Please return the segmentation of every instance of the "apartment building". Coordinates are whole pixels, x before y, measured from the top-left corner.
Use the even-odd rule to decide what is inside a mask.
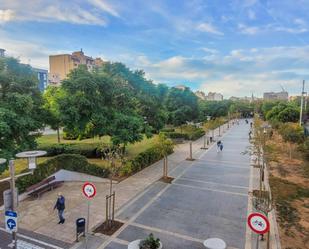
[[[0,57],[5,57],[5,49],[0,48]]]
[[[66,78],[71,71],[72,70],[76,68],[80,65],[86,65],[89,71],[93,70],[96,66],[100,66],[104,63],[102,59],[100,58],[93,58],[84,54],[82,50],[71,53],[73,54],[68,54],[50,55],[49,58],[50,71],[49,74],[49,83],[56,86],[61,84],[61,81]]]
[[[288,92],[284,91],[280,91],[282,92],[265,92],[263,95],[263,99],[266,100],[288,100],[289,97]]]
[[[213,92],[209,92],[207,96],[206,95],[206,100],[211,101],[222,101],[223,99],[223,95],[220,93]]]
[[[37,78],[39,82],[38,86],[40,91],[43,92],[46,88],[48,84],[48,70],[36,68],[33,68],[33,71],[37,74]]]

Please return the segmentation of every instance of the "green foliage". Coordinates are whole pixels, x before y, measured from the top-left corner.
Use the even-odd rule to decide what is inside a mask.
[[[176,88],[171,88],[168,92],[164,102],[166,109],[169,113],[168,121],[169,123],[177,126],[183,124],[187,121],[189,121],[194,120],[198,118],[198,103],[197,98],[193,92],[188,88],[185,88],[184,90]]]
[[[162,146],[157,144],[150,148],[140,153],[134,158],[126,162],[124,166],[121,168],[119,172],[120,176],[124,176],[129,175],[135,173],[152,164],[158,161],[164,157],[164,153],[166,153],[166,155],[171,154],[173,151],[173,145],[168,138],[167,141]]]
[[[44,103],[43,107],[46,113],[45,112],[44,118],[45,124],[48,124],[52,129],[57,130],[58,130],[58,142],[60,142],[60,137],[59,130],[62,124],[62,122],[59,107],[59,103],[58,99],[60,99],[63,93],[61,89],[61,88],[50,86],[45,90],[43,97],[44,101]]]
[[[279,129],[279,132],[285,142],[296,143],[300,144],[300,143],[304,142],[305,138],[303,129],[299,125],[292,123],[285,123],[281,125]]]
[[[100,177],[107,177],[109,174],[109,170],[98,166],[94,164],[90,164],[84,156],[73,154],[62,154],[46,161],[38,165],[38,166],[34,171],[33,175],[29,175],[21,177],[16,181],[16,185],[19,189],[20,192],[24,192],[27,188],[39,182],[55,173],[61,169],[63,169],[77,172],[84,173]]]
[[[38,80],[30,66],[21,64],[16,59],[10,58],[0,58],[0,139],[0,157],[4,157],[8,158],[14,155],[17,151],[35,148],[35,136],[30,133],[43,127],[43,120],[44,112],[42,108],[43,100],[40,92],[38,88]]]
[[[140,242],[139,247],[141,249],[158,249],[160,246],[160,240],[159,238],[155,238],[151,232],[148,237]]]
[[[163,132],[163,135],[164,133],[166,137],[172,139],[182,139],[189,140],[189,135],[187,133],[173,132]]]
[[[122,144],[125,146],[129,143],[134,143],[142,140],[143,138],[142,134],[143,124],[143,120],[140,118],[136,116],[128,115],[121,113],[116,113],[112,128],[111,128],[113,136],[112,136],[111,140],[114,145],[118,145]]]
[[[102,155],[100,151],[100,145],[97,143],[89,144],[91,143],[77,144],[63,144],[59,143],[61,144],[57,144],[43,145],[38,148],[41,150],[47,151],[47,156],[54,156],[62,154],[79,154],[84,156],[88,158],[101,158]]]
[[[262,107],[263,113],[263,114],[266,118],[266,120],[276,121],[283,122],[294,122],[298,121],[299,117],[299,107],[294,104],[295,103],[279,102],[266,102],[262,105],[266,105]]]
[[[300,148],[304,154],[305,159],[308,161],[309,161],[309,138],[307,138],[301,146]]]
[[[180,133],[179,131],[165,132],[160,132],[163,133],[167,138],[174,139],[180,139],[191,140],[195,140],[201,137],[205,134],[205,131],[203,129],[195,127],[196,126],[190,125],[182,125],[180,128]]]
[[[164,128],[159,131],[163,132],[175,132],[175,128]]]

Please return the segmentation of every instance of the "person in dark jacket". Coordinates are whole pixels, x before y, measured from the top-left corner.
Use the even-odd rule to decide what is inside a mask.
[[[56,208],[58,211],[59,220],[58,224],[64,224],[65,220],[63,216],[63,215],[65,208],[65,200],[64,196],[60,193],[58,193],[58,197],[56,203],[54,207],[54,211]]]

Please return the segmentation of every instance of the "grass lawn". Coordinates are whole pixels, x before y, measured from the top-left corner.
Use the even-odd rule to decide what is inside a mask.
[[[126,158],[129,160],[133,158],[142,152],[152,147],[155,143],[157,135],[155,135],[149,139],[145,137],[142,141],[132,144],[127,145],[126,150]],[[78,144],[79,146],[92,144],[94,143],[99,144],[103,141],[108,143],[111,139],[107,136],[100,140],[97,138],[93,139],[77,140],[62,140],[61,143],[74,144]],[[27,159],[15,159],[15,175],[20,173],[28,168],[28,164]],[[37,140],[40,145],[44,145],[53,144],[57,143],[57,135],[46,135],[41,137]],[[88,158],[89,162],[105,168],[109,168],[109,162],[98,158]],[[4,178],[9,177],[9,169],[0,174],[0,179]],[[38,163],[41,163],[53,157],[39,157],[37,160]]]
[[[155,135],[149,139],[145,137],[144,138],[141,142],[139,142],[132,144],[127,145],[126,150],[126,156],[130,159],[134,158],[136,155],[140,153],[153,146],[155,142],[157,135]],[[110,138],[109,136],[105,136],[100,139],[98,137],[94,138],[79,140],[67,140],[61,139],[61,143],[64,144],[69,144],[81,146],[84,144],[86,145],[93,144],[109,143],[110,142]],[[58,135],[55,134],[51,135],[44,135],[38,138],[37,141],[39,146],[46,146],[54,144],[57,144],[57,136]]]
[[[15,162],[15,173],[16,175],[22,172],[23,170],[28,169],[28,163],[27,159],[16,159]],[[10,176],[9,170],[7,168],[7,170],[3,172],[0,176],[0,179],[2,179]],[[37,162],[38,164],[43,162],[51,158],[52,157],[41,157],[37,159]]]
[[[61,138],[61,141],[59,141],[63,144],[91,144],[95,143],[97,144],[104,143],[108,143],[110,142],[110,138],[109,136],[105,136],[100,139],[98,137],[80,140],[65,140]],[[57,139],[57,135],[55,134],[51,134],[53,135],[44,135],[38,138],[37,141],[39,145],[46,145],[53,144],[57,144],[58,140]]]
[[[129,158],[127,159],[131,159],[133,158],[140,153],[148,149],[154,145],[156,141],[156,139],[158,135],[154,135],[149,139],[145,137],[144,138],[141,142],[138,142],[133,144],[129,144],[126,148],[126,156]]]

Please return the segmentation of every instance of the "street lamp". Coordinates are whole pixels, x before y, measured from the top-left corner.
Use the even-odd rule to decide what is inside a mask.
[[[15,180],[20,177],[23,176],[33,174],[34,170],[36,167],[36,158],[40,156],[46,155],[47,151],[27,151],[16,154],[17,159],[18,158],[27,158],[28,160],[28,167],[30,170],[30,172],[23,173],[18,175],[15,175],[15,160],[13,159],[9,160],[9,165],[10,177],[0,180],[0,182],[8,181],[10,182],[10,186],[11,204],[9,209],[14,212],[15,209],[17,204],[17,193],[15,189]],[[17,249],[17,245],[16,232],[12,232],[13,248]],[[0,159],[0,164],[6,162],[6,160],[4,159]]]

